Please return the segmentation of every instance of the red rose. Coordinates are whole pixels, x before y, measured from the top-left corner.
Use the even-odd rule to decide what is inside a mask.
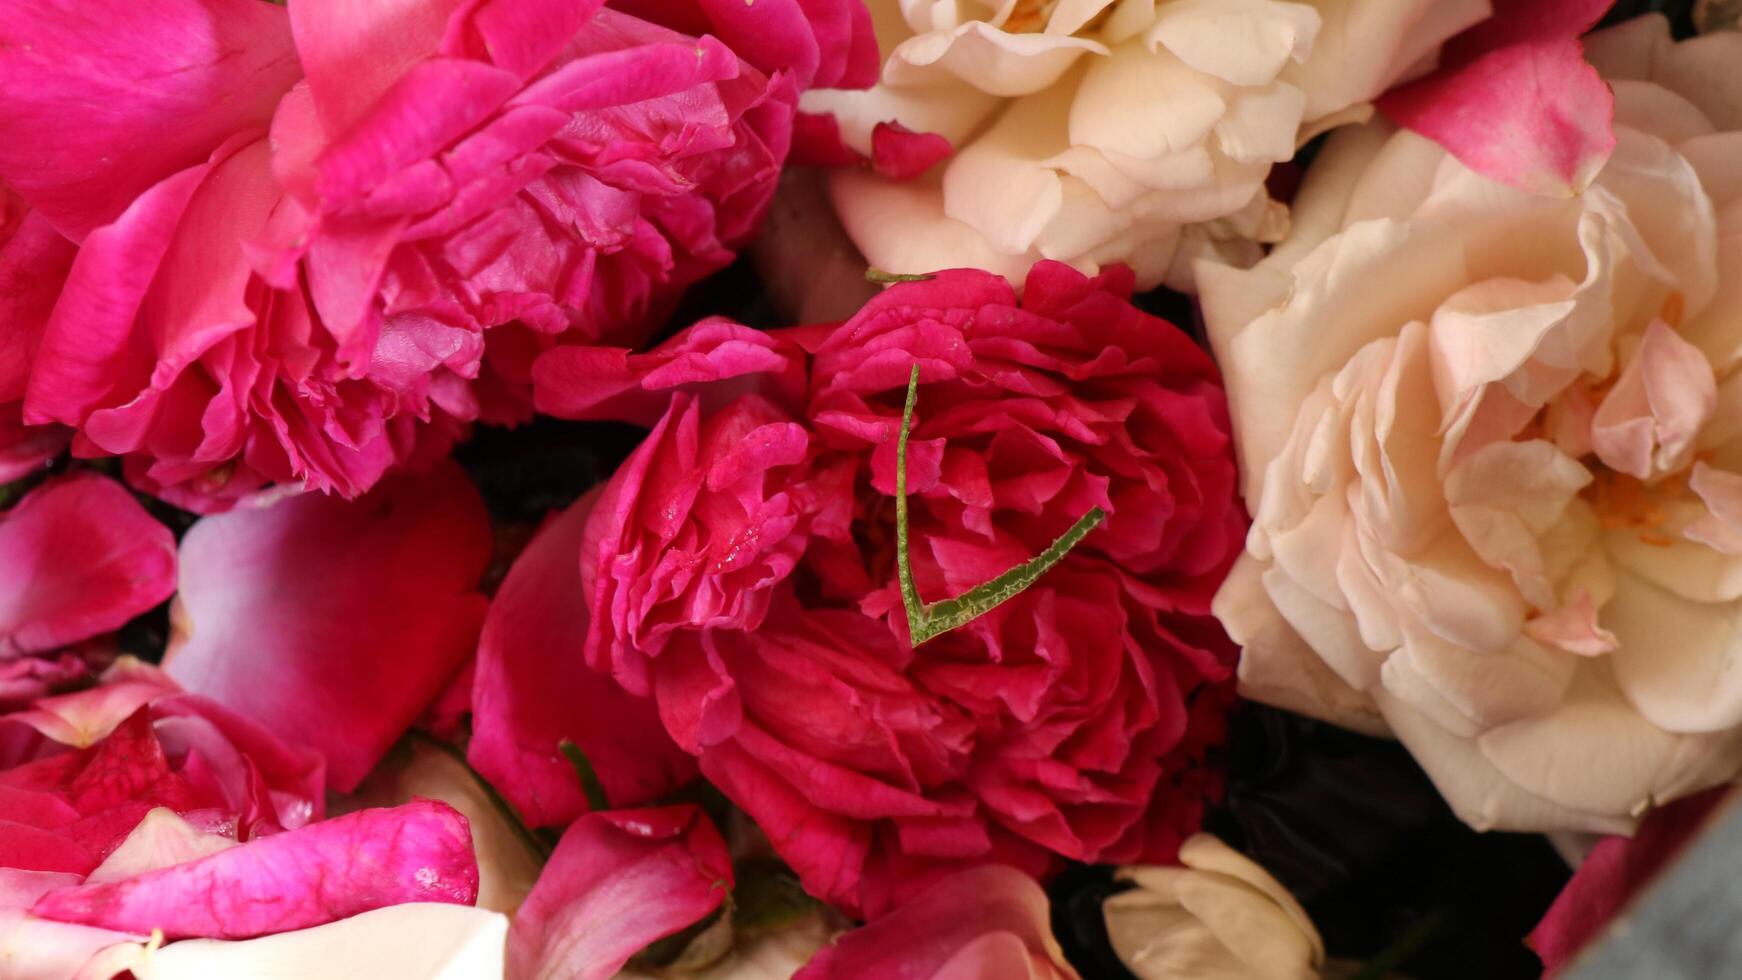
[[[1223,395],[1212,361],[1177,329],[1130,306],[1128,272],[1089,279],[1059,264],[1041,263],[1030,276],[1021,302],[1002,278],[966,269],[891,288],[844,324],[766,333],[705,321],[650,354],[574,349],[547,353],[533,371],[540,408],[567,417],[658,419],[652,434],[602,492],[582,538],[581,581],[591,610],[586,655],[634,693],[653,696],[666,727],[716,784],[759,822],[815,895],[872,916],[942,872],[995,860],[1043,873],[1058,857],[1111,862],[1164,859],[1196,822],[1209,779],[1195,765],[1218,726],[1235,651],[1208,616],[1209,599],[1244,537]],[[894,540],[895,443],[909,371],[917,362],[922,382],[908,461],[913,569],[926,601],[957,595],[1036,555],[1093,506],[1107,521],[1025,593],[956,631],[912,648],[896,582]]]

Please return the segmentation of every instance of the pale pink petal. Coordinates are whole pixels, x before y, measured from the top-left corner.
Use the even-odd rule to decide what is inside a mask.
[[[558,748],[564,739],[573,743],[588,757],[612,806],[638,806],[664,795],[694,776],[696,763],[667,736],[653,701],[627,694],[609,675],[588,668],[584,654],[588,615],[580,578],[581,540],[596,495],[592,495],[550,521],[519,556],[494,598],[484,626],[473,690],[474,730],[467,757],[532,826],[563,826],[589,809],[574,767]]]
[[[393,477],[357,501],[306,493],[259,509],[241,509],[201,520],[183,538],[178,626],[165,669],[180,684],[264,724],[286,740],[317,748],[327,756],[331,786],[349,791],[424,710],[473,650],[486,603],[475,589],[492,550],[487,515],[476,491],[458,468],[446,463],[428,475]]]
[[[1551,611],[1532,618],[1525,623],[1525,634],[1538,642],[1584,656],[1597,656],[1614,651],[1619,643],[1613,633],[1599,625],[1597,608],[1589,592],[1581,589],[1566,603]]]
[[[701,920],[719,906],[733,885],[731,862],[719,833],[700,809],[686,805],[650,810],[630,810],[587,814],[566,831],[537,885],[514,919],[509,935],[508,976],[513,980],[602,980],[615,974],[628,959],[648,944]]]
[[[1742,555],[1742,476],[1714,468],[1700,460],[1694,464],[1688,485],[1707,506],[1709,513],[1688,525],[1682,532],[1684,536],[1728,555]]]
[[[93,884],[124,880],[149,872],[202,858],[237,845],[236,841],[225,836],[200,831],[170,809],[160,807],[149,811],[143,819],[84,881]]]
[[[1031,877],[1004,865],[986,865],[950,875],[879,920],[836,939],[795,976],[795,980],[856,980],[869,977],[907,977],[961,980],[992,980],[999,977],[1076,978],[1052,934],[1047,896]]]
[[[0,106],[0,175],[61,231],[76,240],[117,218],[141,192],[181,169],[203,161],[222,141],[240,131],[265,127],[278,100],[300,75],[284,8],[251,0],[165,0],[142,5],[112,0],[33,0],[0,4],[0,88],[9,93]]]
[[[1607,396],[1600,403],[1592,421],[1591,439],[1597,456],[1612,469],[1643,479],[1680,470],[1687,465],[1700,430],[1717,408],[1717,390],[1712,368],[1703,353],[1659,319],[1647,327],[1638,349]]]
[[[125,488],[110,479],[83,473],[47,484],[30,493],[0,520],[0,655],[51,650],[113,630],[167,599],[175,590],[176,544],[170,530],[152,518]]]
[[[1496,6],[1496,15],[1446,45],[1439,72],[1380,97],[1377,105],[1393,120],[1440,143],[1467,165],[1488,177],[1537,193],[1567,197],[1584,189],[1614,150],[1613,95],[1594,68],[1585,62],[1578,39],[1607,9],[1611,0],[1518,0]]]
[[[365,810],[262,838],[192,861],[113,882],[87,884],[45,895],[31,911],[52,920],[141,933],[160,928],[166,937],[244,938],[319,925],[378,908],[405,902],[473,903],[477,895],[478,875],[465,818],[446,804],[417,800],[398,808]]]
[[[102,684],[84,691],[41,699],[29,709],[7,716],[7,720],[29,725],[50,739],[74,747],[88,747],[105,738],[142,706],[174,690],[148,680]]]

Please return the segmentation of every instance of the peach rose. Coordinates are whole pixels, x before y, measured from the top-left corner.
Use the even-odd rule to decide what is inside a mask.
[[[1274,241],[1287,231],[1287,213],[1263,191],[1272,163],[1292,158],[1300,137],[1366,113],[1366,103],[1394,82],[1432,64],[1442,41],[1490,14],[1488,0],[1002,0],[870,0],[884,61],[880,84],[867,91],[813,90],[802,97],[803,111],[834,116],[842,142],[889,173],[880,141],[908,131],[937,134],[953,145],[955,155],[914,182],[895,181],[863,168],[844,168],[832,174],[831,196],[849,234],[872,265],[892,272],[920,273],[962,266],[985,268],[1020,283],[1028,267],[1041,258],[1062,260],[1091,275],[1107,263],[1131,264],[1142,288],[1188,280],[1188,256],[1214,251],[1249,264],[1260,256],[1255,241]]]
[[[1463,819],[1479,828],[1629,832],[1647,809],[1735,775],[1742,757],[1742,243],[1742,34],[1718,34],[1676,44],[1655,15],[1589,37],[1586,53],[1615,89],[1615,152],[1589,183],[1568,197],[1538,197],[1479,177],[1426,139],[1375,124],[1336,136],[1298,197],[1291,236],[1250,272],[1203,264],[1196,270],[1212,339],[1226,369],[1253,529],[1243,558],[1216,599],[1216,614],[1245,649],[1240,678],[1248,696],[1373,732],[1392,731],[1412,750]]]

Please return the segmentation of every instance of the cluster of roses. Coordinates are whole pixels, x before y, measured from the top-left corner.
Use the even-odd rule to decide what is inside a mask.
[[[1631,832],[1652,807],[1736,777],[1742,754],[1742,286],[1742,33],[1677,43],[1650,17],[1581,40],[1607,2],[1258,1],[862,4],[854,0],[380,0],[0,1],[0,478],[34,485],[0,519],[0,957],[19,977],[220,975],[277,957],[450,976],[610,977],[653,941],[729,919],[735,859],[766,846],[817,900],[871,923],[818,953],[805,977],[1071,975],[1047,926],[1043,882],[1067,861],[1153,865],[1107,913],[1115,946],[1147,976],[1216,958],[1300,976],[1325,955],[1298,906],[1258,869],[1195,832],[1220,783],[1213,758],[1238,675],[1242,695],[1404,741],[1463,818],[1481,828]],[[818,222],[775,218],[794,269],[822,283],[835,232],[897,282],[838,321],[766,331],[711,317],[649,346],[686,287],[733,260],[774,200],[789,155],[829,170]],[[649,429],[611,478],[511,547],[448,452],[476,424],[517,424],[535,413]],[[908,556],[920,599],[956,597],[1041,553],[1096,508],[1106,518],[1025,590],[955,630],[914,644],[899,570]],[[1161,906],[1196,887],[1246,895],[1251,938],[1169,950]],[[1129,298],[1160,283],[1197,291],[1214,356]],[[115,631],[173,598],[162,668],[126,657]],[[113,458],[133,491],[203,515],[178,540],[115,478],[63,460]],[[749,836],[674,798],[700,776],[755,825]],[[1270,179],[1301,142],[1336,126],[1295,196]]]

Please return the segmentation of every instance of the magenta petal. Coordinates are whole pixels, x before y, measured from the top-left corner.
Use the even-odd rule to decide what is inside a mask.
[[[880,122],[873,128],[873,166],[878,173],[893,180],[912,180],[952,154],[952,147],[947,138],[935,133],[916,132],[893,122]]]
[[[695,762],[666,735],[653,702],[624,692],[608,675],[588,668],[583,652],[588,618],[579,573],[582,534],[596,496],[586,498],[547,524],[516,561],[494,599],[484,625],[473,688],[474,734],[467,751],[469,760],[533,826],[564,825],[587,811],[587,802],[575,770],[557,747],[562,740],[572,741],[590,759],[611,805],[637,805],[664,795],[695,775]]]
[[[514,918],[508,941],[508,976],[514,980],[601,980],[614,975],[626,961],[648,944],[701,920],[720,905],[733,883],[730,859],[718,831],[698,807],[683,806],[589,814],[574,823],[565,833],[538,882]]]
[[[166,671],[189,691],[207,696],[267,726],[285,739],[319,749],[328,759],[330,785],[349,792],[436,697],[473,649],[487,602],[475,590],[492,551],[488,519],[477,492],[458,468],[447,463],[426,476],[394,476],[357,501],[306,493],[264,508],[238,510],[204,519],[183,540],[179,612],[186,631],[172,647]]]
[[[76,239],[115,219],[141,192],[175,172],[205,159],[219,144],[238,131],[265,127],[279,98],[300,76],[284,9],[254,0],[158,0],[144,4],[113,0],[8,0],[0,5],[0,105],[0,174],[61,231]]]
[[[1692,842],[1701,828],[1734,791],[1729,787],[1720,787],[1652,811],[1633,838],[1607,837],[1595,846],[1530,935],[1529,943],[1544,963],[1545,975],[1555,973],[1576,957],[1582,948],[1598,936],[1637,893],[1647,886],[1676,855]]]
[[[79,475],[49,483],[28,495],[0,521],[0,655],[51,650],[115,629],[168,598],[175,588],[176,552],[172,532],[157,521],[119,484],[98,475]]]
[[[473,903],[477,894],[478,872],[466,819],[456,810],[441,802],[417,800],[399,807],[364,810],[223,850],[209,856],[118,881],[86,885],[48,893],[35,904],[33,913],[46,919],[141,933],[160,928],[169,939],[196,937],[238,939],[316,926],[378,908],[408,902]]]
[[[1441,71],[1388,93],[1377,104],[1392,120],[1441,144],[1466,165],[1488,177],[1536,193],[1567,197],[1582,190],[1602,167],[1615,147],[1613,94],[1584,56],[1577,37],[1597,21],[1610,4],[1609,0],[1522,0],[1498,7],[1496,15],[1448,44]]]

